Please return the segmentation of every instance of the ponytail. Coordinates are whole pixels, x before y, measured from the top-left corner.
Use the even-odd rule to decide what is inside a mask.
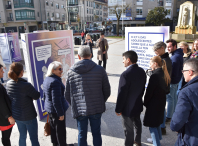
[[[14,80],[14,81],[18,81],[19,76],[20,74],[23,70],[23,65],[22,64],[18,62],[15,62],[11,64],[10,67],[8,74],[8,77]]]
[[[162,60],[163,64],[162,62],[162,68],[164,72],[164,78],[167,85],[167,87],[170,83],[171,79],[169,73],[168,73],[166,64],[165,60]]]

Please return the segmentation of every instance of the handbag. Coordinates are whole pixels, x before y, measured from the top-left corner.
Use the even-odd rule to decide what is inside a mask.
[[[51,135],[50,126],[49,119],[49,115],[48,113],[47,120],[47,121],[44,127],[44,135],[47,136]]]

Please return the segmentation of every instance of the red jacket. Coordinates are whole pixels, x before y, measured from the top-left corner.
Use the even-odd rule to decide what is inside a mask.
[[[82,38],[85,34],[84,31],[83,33],[81,33]]]

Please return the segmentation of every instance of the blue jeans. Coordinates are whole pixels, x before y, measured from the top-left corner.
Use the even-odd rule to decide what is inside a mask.
[[[88,120],[90,121],[90,125],[92,133],[93,139],[93,145],[96,146],[102,146],[101,128],[101,118],[102,114],[94,114],[96,115],[82,116],[78,117],[77,120],[77,125],[79,133],[78,138],[78,146],[87,146],[87,136],[88,124]]]
[[[162,138],[161,129],[160,125],[159,127],[149,127],[149,128],[153,142],[153,145],[156,146],[161,146],[160,141]]]
[[[40,146],[39,142],[38,141],[38,125],[36,117],[35,119],[27,121],[22,121],[16,120],[16,121],[20,135],[19,140],[19,146],[26,146],[27,131],[28,131],[32,145],[33,146]]]
[[[166,98],[168,103],[167,110],[167,116],[165,117],[169,118],[172,118],[173,113],[174,113],[177,102],[177,94],[178,84],[170,84],[170,92],[167,96],[167,98]]]

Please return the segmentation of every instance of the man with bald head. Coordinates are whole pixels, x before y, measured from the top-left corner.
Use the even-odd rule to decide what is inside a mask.
[[[194,146],[198,144],[198,124],[197,126],[198,120],[198,59],[194,58],[186,61],[184,64],[182,72],[185,80],[188,83],[184,85],[179,93],[178,98],[178,100],[175,111],[172,118],[170,126],[171,130],[174,131],[178,132],[178,138],[176,143],[175,146]]]

